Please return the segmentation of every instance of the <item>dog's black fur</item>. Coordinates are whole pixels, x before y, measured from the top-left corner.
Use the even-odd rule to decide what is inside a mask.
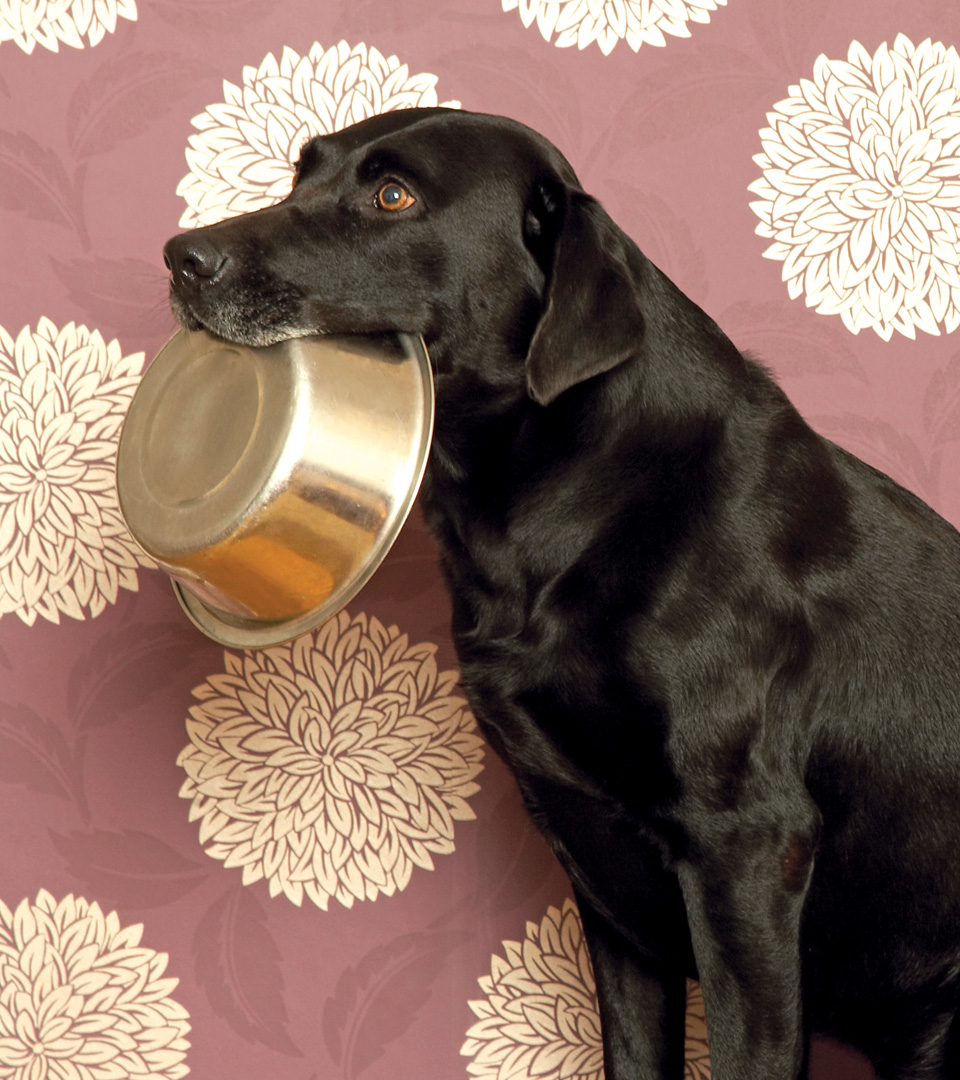
[[[166,247],[174,309],[183,324],[256,345],[301,333],[405,331],[424,335],[436,369],[438,418],[421,504],[441,547],[464,685],[482,728],[516,775],[526,803],[572,878],[598,980],[607,1080],[676,1080],[683,1072],[685,976],[699,976],[704,990],[715,1080],[784,1080],[805,1075],[809,1032],[827,1032],[864,1050],[885,1080],[960,1076],[960,535],[898,484],[812,432],[764,370],[740,354],[712,321],[664,277],[580,187],[571,168],[547,140],[510,120],[443,110],[414,110],[380,116],[305,145],[291,195],[277,206],[175,237]]]

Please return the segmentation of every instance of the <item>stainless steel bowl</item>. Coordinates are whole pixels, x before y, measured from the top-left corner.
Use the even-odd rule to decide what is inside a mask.
[[[414,502],[426,464],[432,432],[434,396],[429,361],[421,339],[405,335],[308,337],[259,348],[230,345],[201,332],[179,331],[149,366],[129,408],[118,447],[117,478],[121,510],[135,540],[172,578],[183,609],[198,628],[221,643],[236,647],[261,648],[304,634],[338,612],[368,581],[394,542]]]

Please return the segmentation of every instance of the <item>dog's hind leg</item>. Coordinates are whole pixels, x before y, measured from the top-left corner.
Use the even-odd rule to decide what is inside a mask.
[[[946,1038],[944,1052],[942,1076],[945,1080],[958,1080],[960,1076],[960,1013],[955,1010]]]
[[[667,971],[657,961],[646,958],[605,919],[594,910],[587,899],[578,894],[578,904],[596,979],[600,1009],[606,1080],[681,1080],[684,1074],[686,978],[679,965]]]
[[[892,1035],[882,1052],[872,1056],[879,1080],[960,1080],[960,1022],[955,1011],[948,1013],[938,1013],[923,1020],[911,1023],[908,1015],[901,1014],[898,1021],[892,1017],[888,1030]]]

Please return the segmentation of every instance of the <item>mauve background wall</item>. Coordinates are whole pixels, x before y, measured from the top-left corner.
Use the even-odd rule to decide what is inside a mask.
[[[508,12],[495,0],[305,2],[244,0],[16,0],[0,8],[0,965],[0,1074],[27,1078],[153,1076],[347,1078],[597,1076],[598,1056],[588,972],[566,881],[526,820],[507,772],[479,743],[454,682],[447,607],[429,537],[415,516],[380,572],[336,624],[268,655],[229,655],[188,626],[164,577],[139,561],[118,520],[110,472],[120,420],[143,366],[172,331],[160,250],[182,220],[210,220],[269,197],[287,183],[286,160],[306,130],[324,130],[324,111],[452,101],[522,119],[555,141],[619,222],[660,266],[775,372],[813,424],[960,521],[960,361],[956,336],[958,167],[960,14],[953,0],[717,0],[645,0],[645,41],[627,29],[621,4],[546,3]],[[817,1043],[816,1080],[870,1075],[848,1050]],[[694,997],[688,1075],[709,1074]],[[760,139],[775,110],[783,123]]]

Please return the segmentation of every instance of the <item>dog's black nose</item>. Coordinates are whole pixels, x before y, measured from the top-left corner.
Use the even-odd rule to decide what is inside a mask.
[[[208,239],[195,233],[186,233],[175,237],[168,241],[163,250],[165,265],[180,282],[197,284],[212,281],[220,276],[228,260],[227,255],[218,247]]]

